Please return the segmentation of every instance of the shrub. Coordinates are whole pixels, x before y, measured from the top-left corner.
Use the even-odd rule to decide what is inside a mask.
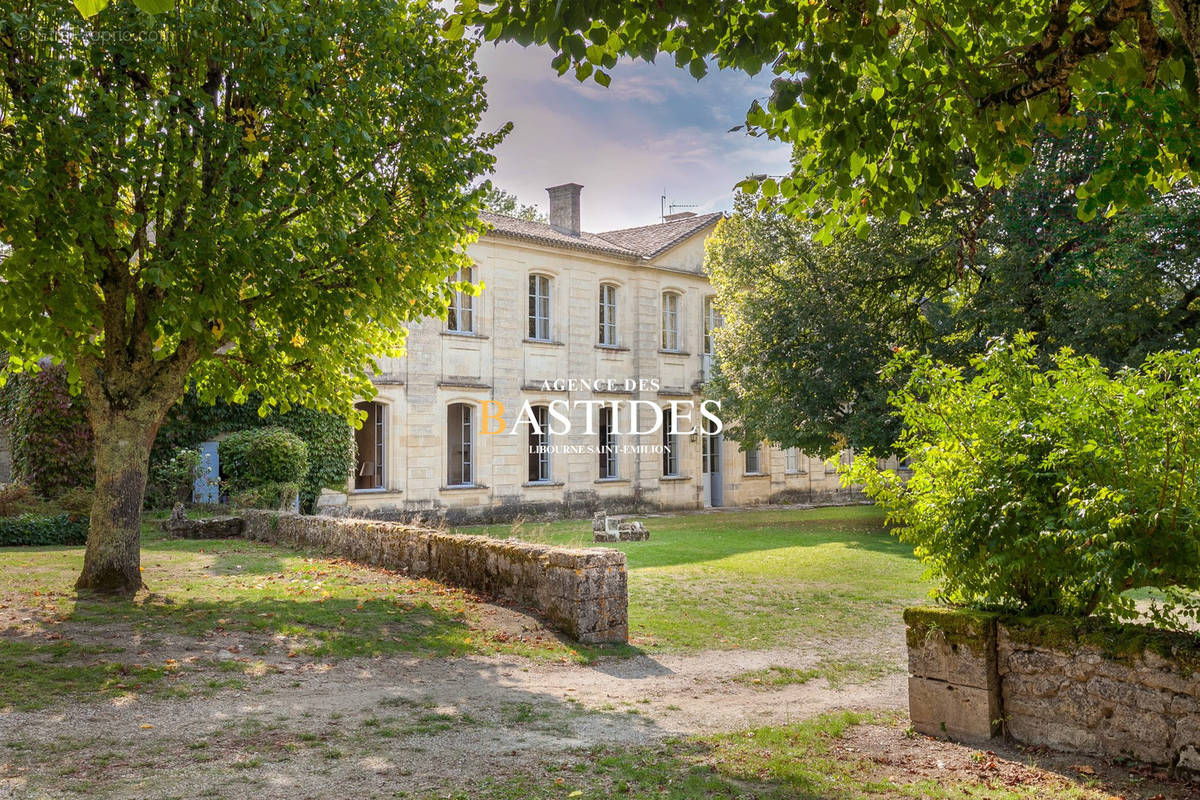
[[[243,508],[292,511],[294,507],[299,494],[299,485],[295,483],[270,483],[240,492],[231,496],[230,503],[233,507]]]
[[[26,514],[18,517],[0,519],[0,546],[36,546],[63,545],[78,546],[86,543],[89,524],[87,518],[63,514],[52,516]]]
[[[1160,623],[1176,626],[1198,611],[1191,592],[1200,586],[1200,352],[1154,354],[1140,367],[1111,375],[1094,359],[1061,350],[1042,371],[1028,336],[997,344],[971,362],[972,375],[910,352],[899,355],[885,371],[890,378],[910,371],[909,380],[890,398],[905,426],[898,445],[911,462],[912,474],[906,484],[896,473],[879,470],[870,454],[858,457],[844,475],[880,502],[937,581],[936,596],[952,603],[1038,614],[1132,618],[1136,612],[1127,591],[1150,586],[1164,591],[1167,600],[1155,610]]]
[[[180,447],[194,448],[200,442],[216,438],[231,431],[263,427],[284,427],[304,440],[309,449],[309,469],[300,487],[301,507],[310,512],[322,487],[343,491],[354,464],[354,445],[353,430],[344,417],[305,408],[295,408],[283,413],[259,414],[260,402],[254,397],[244,404],[215,403],[209,404],[200,401],[194,391],[190,391],[169,413],[160,430],[152,456],[152,462],[164,461]]]
[[[159,509],[172,508],[176,502],[187,502],[191,497],[195,482],[200,475],[202,456],[199,450],[187,448],[178,448],[168,458],[152,463],[146,493],[145,504],[147,508]]]
[[[39,505],[37,499],[28,485],[20,483],[11,483],[4,485],[0,485],[0,517],[14,517],[31,511]]]
[[[91,489],[76,487],[62,494],[55,502],[58,507],[72,516],[85,518],[90,515],[93,503],[94,493]]]
[[[307,474],[309,466],[307,445],[296,435],[281,427],[246,429],[221,440],[218,453],[221,472],[231,495],[275,484],[299,484]]]

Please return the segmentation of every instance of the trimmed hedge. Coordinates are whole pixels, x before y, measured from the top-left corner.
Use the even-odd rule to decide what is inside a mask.
[[[58,545],[78,546],[86,544],[89,522],[87,518],[68,514],[49,516],[25,514],[18,517],[8,518],[0,518],[0,546],[45,546]]]
[[[223,479],[231,495],[275,484],[299,484],[308,473],[309,465],[308,447],[301,438],[281,427],[251,429],[237,432],[220,442],[218,455]]]

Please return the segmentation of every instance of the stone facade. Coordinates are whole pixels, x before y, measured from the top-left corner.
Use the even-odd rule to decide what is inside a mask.
[[[551,453],[545,479],[530,480],[528,426],[513,426],[523,403],[618,401],[616,426],[630,432],[634,415],[643,431],[653,422],[656,410],[676,401],[697,402],[712,359],[705,355],[707,307],[714,292],[703,269],[704,244],[721,215],[669,220],[661,225],[604,234],[573,233],[563,220],[578,226],[578,187],[568,183],[559,194],[575,201],[573,209],[561,209],[559,227],[493,217],[494,229],[469,248],[481,294],[468,300],[469,313],[454,312],[453,320],[427,320],[411,327],[406,357],[381,359],[375,405],[359,404],[371,414],[348,500],[355,516],[389,519],[435,516],[459,522],[637,512],[763,503],[788,493],[811,501],[841,496],[837,472],[820,459],[763,446],[756,469],[736,444],[699,433],[677,437],[675,474],[665,474],[660,434],[618,433],[616,443],[622,450],[609,471],[587,447],[595,444],[596,409],[572,408],[570,434],[549,436],[549,444],[564,451]],[[461,455],[449,440],[459,419],[450,408],[463,403],[472,413],[471,480],[456,481],[451,462]],[[542,336],[531,336],[531,276],[545,277],[549,318]],[[502,407],[509,433],[486,434],[483,419]],[[669,294],[678,340],[664,342],[664,317]],[[616,388],[555,384],[573,379],[615,381]],[[705,448],[717,451],[715,459],[704,460]],[[606,313],[614,318],[607,331],[602,323]]]
[[[917,731],[974,741],[1002,733],[1015,742],[1110,758],[1127,757],[1194,775],[1200,774],[1200,647],[1193,636],[1133,627],[1107,628],[1086,623],[1076,627],[1061,619],[1013,620],[990,615],[912,608],[906,612],[910,665],[910,713]]]
[[[264,511],[244,511],[245,536],[250,539],[313,549],[361,563],[446,582],[536,610],[547,622],[583,644],[625,643],[628,637],[626,561],[624,552],[605,548],[575,549],[473,536],[462,536],[400,523],[301,515]]]

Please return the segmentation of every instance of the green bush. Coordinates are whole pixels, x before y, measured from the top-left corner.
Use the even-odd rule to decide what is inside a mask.
[[[294,508],[300,489],[299,485],[295,483],[270,483],[233,494],[230,499],[230,504],[235,507],[242,508],[277,510],[285,510],[289,511]]]
[[[1052,358],[1052,368],[1041,370],[1028,336],[998,344],[972,361],[972,374],[911,353],[901,353],[886,370],[890,379],[908,372],[909,380],[891,396],[905,427],[899,445],[912,464],[908,483],[892,471],[880,471],[869,453],[856,459],[844,475],[885,506],[902,540],[913,543],[937,584],[935,596],[953,603],[1028,613],[1129,619],[1137,615],[1128,590],[1151,587],[1167,598],[1154,611],[1160,625],[1181,626],[1198,611],[1194,593],[1200,580],[1200,353],[1159,353],[1139,367],[1110,375],[1096,360],[1064,350]]]
[[[76,487],[64,493],[54,501],[57,506],[69,514],[76,517],[88,517],[91,512],[94,497],[94,493],[91,489]]]
[[[299,484],[307,474],[309,467],[308,446],[297,436],[280,426],[239,431],[220,442],[218,455],[223,480],[231,495],[276,484]]]
[[[189,392],[171,411],[160,429],[152,455],[152,465],[166,461],[180,448],[195,448],[201,441],[211,440],[233,431],[264,427],[283,427],[299,436],[309,446],[309,469],[300,487],[301,507],[310,512],[322,488],[333,488],[343,492],[354,465],[354,445],[353,430],[344,417],[305,408],[295,408],[283,413],[259,414],[260,404],[256,397],[243,404],[216,403],[208,404],[200,401],[194,392]]]
[[[200,474],[202,455],[199,450],[180,447],[168,458],[152,462],[146,493],[145,504],[147,508],[158,509],[172,508],[176,502],[187,502],[191,497],[195,482]]]
[[[77,546],[86,544],[89,523],[87,518],[65,514],[50,516],[27,514],[18,517],[8,518],[0,518],[0,546],[35,546],[64,545]]]

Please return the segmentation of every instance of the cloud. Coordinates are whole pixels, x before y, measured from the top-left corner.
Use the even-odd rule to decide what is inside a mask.
[[[477,59],[488,80],[489,107],[483,126],[491,130],[511,120],[515,128],[498,150],[494,182],[527,202],[546,207],[545,187],[573,180],[584,185],[583,220],[585,229],[596,231],[658,222],[661,195],[666,194],[668,203],[695,205],[697,211],[727,210],[732,204],[732,186],[750,173],[780,174],[788,169],[789,149],[782,144],[727,131],[741,122],[752,99],[769,95],[769,76],[750,77],[739,72],[714,72],[699,82],[667,60],[653,63],[623,61],[613,70],[610,88],[576,81],[572,73],[559,77],[549,66],[552,55],[548,49],[505,44],[481,46]]]

